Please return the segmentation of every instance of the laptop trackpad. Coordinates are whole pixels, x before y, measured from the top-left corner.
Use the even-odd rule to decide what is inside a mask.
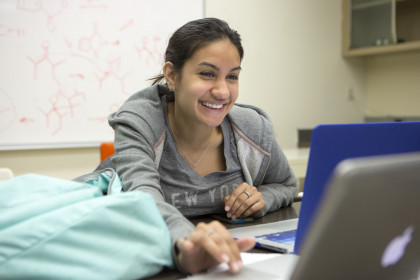
[[[221,271],[209,273],[199,274],[192,276],[188,277],[188,279],[233,279],[241,279],[248,280],[262,279],[266,280],[277,279],[290,279],[291,276],[299,258],[299,256],[295,255],[278,255],[278,256],[271,258],[258,262],[247,265],[238,273],[234,274],[228,271]]]

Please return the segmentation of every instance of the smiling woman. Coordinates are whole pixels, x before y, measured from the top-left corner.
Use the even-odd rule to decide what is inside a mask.
[[[211,213],[225,213],[228,218],[260,217],[268,212],[291,204],[296,191],[296,179],[274,136],[272,124],[265,112],[253,106],[235,104],[239,94],[239,78],[244,51],[239,34],[230,28],[226,22],[213,18],[206,18],[187,23],[176,31],[168,42],[162,74],[153,79],[153,85],[131,96],[120,109],[109,117],[109,122],[115,131],[114,153],[112,160],[122,180],[125,191],[141,190],[152,194],[171,234],[177,268],[188,273],[194,273],[226,261],[233,273],[243,268],[239,251],[248,250],[254,246],[254,240],[250,238],[235,240],[221,223],[216,221],[195,227],[186,218]]]

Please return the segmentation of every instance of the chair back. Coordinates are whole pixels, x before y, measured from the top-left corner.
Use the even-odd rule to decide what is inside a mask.
[[[102,142],[100,146],[100,152],[101,162],[103,161],[110,156],[115,153],[114,146],[113,147],[113,142]]]
[[[0,168],[0,180],[8,180],[13,178],[14,176],[12,170],[8,168]]]

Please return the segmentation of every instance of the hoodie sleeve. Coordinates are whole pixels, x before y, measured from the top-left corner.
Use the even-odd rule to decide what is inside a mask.
[[[116,170],[122,180],[124,191],[143,191],[152,195],[162,216],[168,226],[173,244],[180,238],[188,236],[195,228],[193,224],[187,219],[173,206],[165,201],[164,195],[160,185],[160,177],[158,171],[158,163],[155,162],[155,143],[158,138],[154,135],[155,131],[147,122],[138,115],[128,111],[122,111],[112,114],[109,118],[109,122],[115,133],[114,145],[115,151],[112,161],[116,168]]]
[[[273,144],[270,152],[271,158],[261,185],[258,188],[259,192],[261,193],[266,204],[264,210],[264,214],[274,211],[282,207],[286,207],[292,204],[297,191],[297,179],[292,170],[285,155],[282,151],[278,143],[273,138]]]
[[[289,164],[287,159],[275,138],[273,126],[269,116],[262,110],[256,107],[242,104],[238,104],[231,111],[230,115],[237,138],[238,157],[241,163],[245,179],[247,183],[255,186],[262,195],[265,202],[264,215],[268,212],[274,211],[282,207],[286,207],[292,204],[297,190],[297,180]]]

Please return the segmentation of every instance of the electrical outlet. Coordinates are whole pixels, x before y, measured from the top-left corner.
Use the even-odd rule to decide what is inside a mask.
[[[355,98],[354,94],[353,89],[352,87],[348,87],[347,92],[347,97],[348,101],[354,101],[355,99]]]

